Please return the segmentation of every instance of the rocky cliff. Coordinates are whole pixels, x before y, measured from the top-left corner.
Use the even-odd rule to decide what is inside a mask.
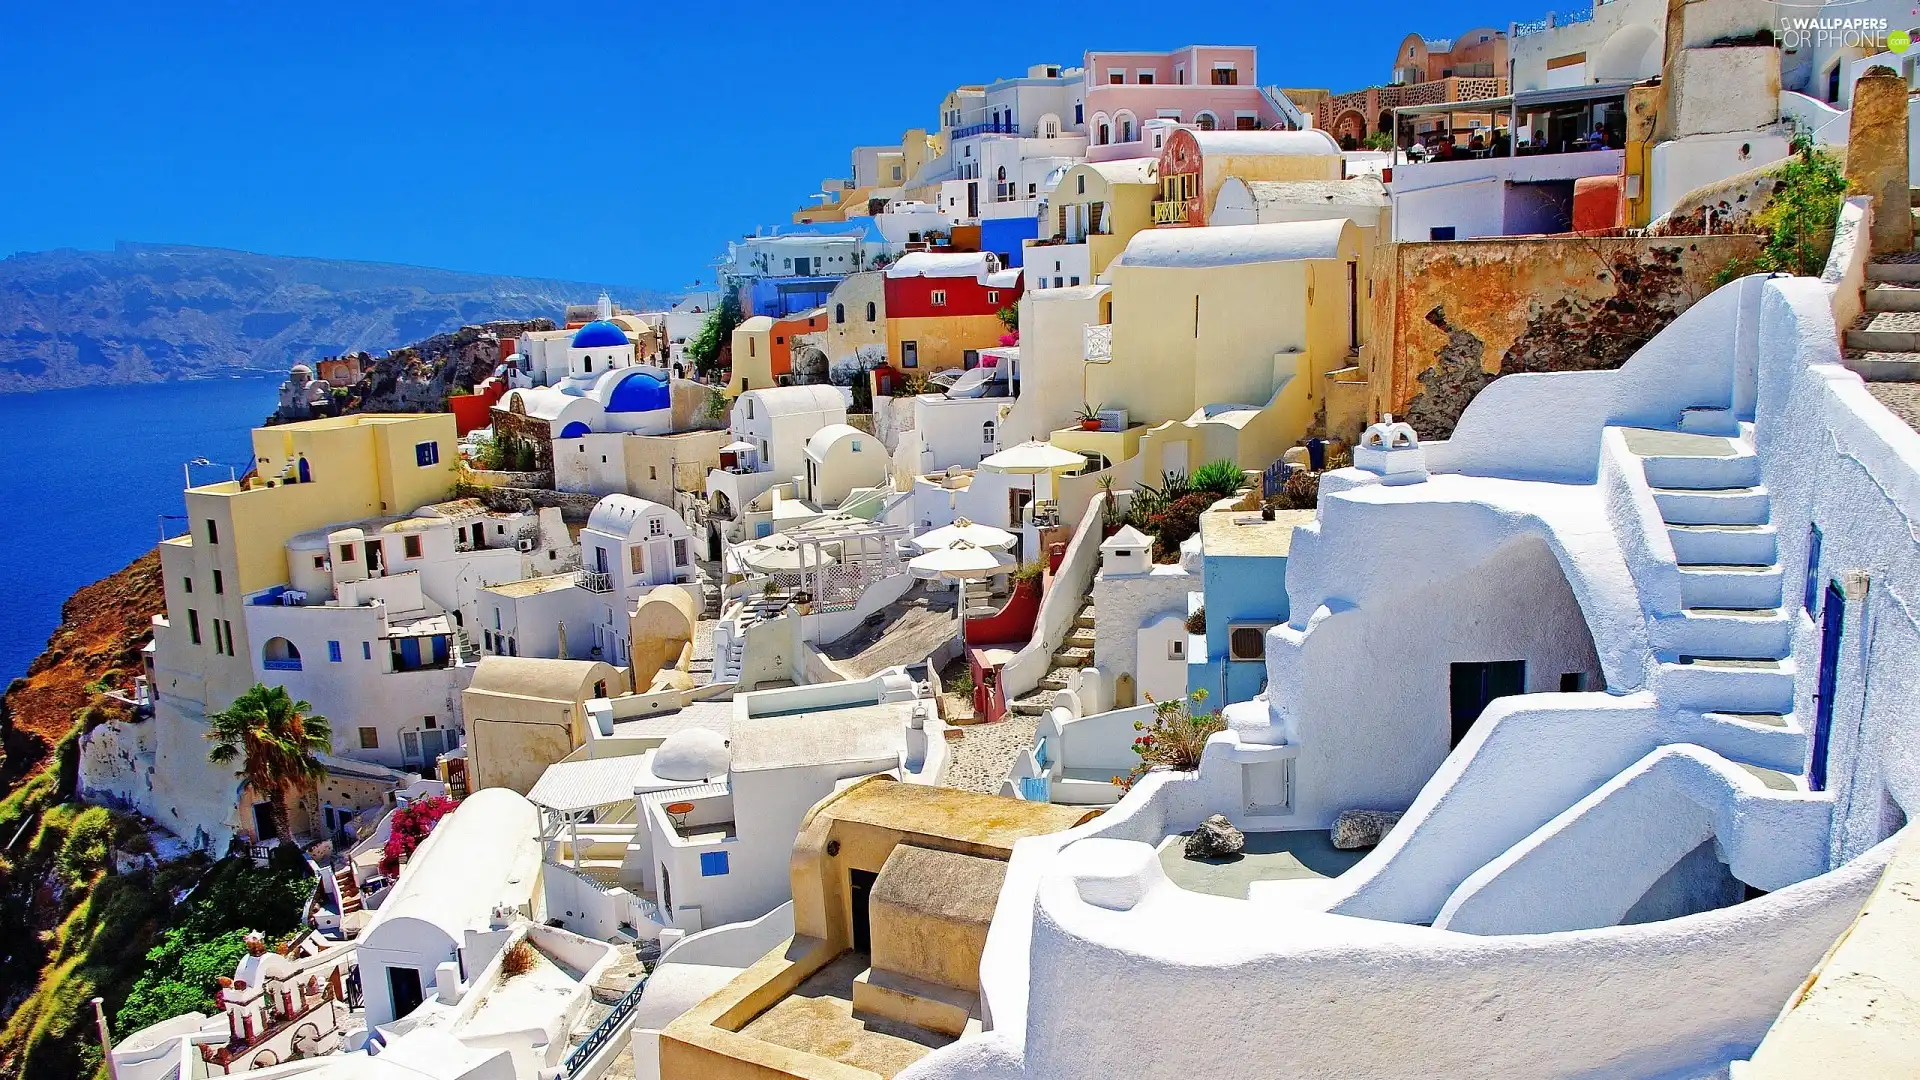
[[[492,320],[553,316],[570,303],[590,302],[602,289],[598,284],[486,275],[389,264],[272,256],[220,249],[122,242],[110,251],[61,250],[18,254],[0,261],[0,392],[161,380],[252,371],[284,373],[295,363],[314,363],[324,356],[383,349]],[[615,287],[615,299],[643,310],[664,305],[665,294]]]

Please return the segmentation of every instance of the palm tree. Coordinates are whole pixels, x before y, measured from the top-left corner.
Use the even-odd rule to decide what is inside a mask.
[[[286,796],[288,790],[305,791],[325,776],[327,770],[318,756],[331,750],[331,726],[324,717],[312,714],[309,702],[292,699],[284,687],[255,684],[236,698],[227,708],[209,716],[208,738],[213,742],[207,760],[219,766],[241,761],[240,777],[269,801],[278,835],[289,842],[292,838]]]

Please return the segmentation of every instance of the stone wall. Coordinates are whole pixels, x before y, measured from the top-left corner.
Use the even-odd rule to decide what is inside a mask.
[[[1374,332],[1362,355],[1373,417],[1389,412],[1407,420],[1424,438],[1447,438],[1472,397],[1501,373],[1614,369],[1687,308],[1713,290],[1715,275],[1735,259],[1755,256],[1761,238],[1744,234],[1653,239],[1630,237],[1545,237],[1388,245],[1375,260],[1369,290]]]

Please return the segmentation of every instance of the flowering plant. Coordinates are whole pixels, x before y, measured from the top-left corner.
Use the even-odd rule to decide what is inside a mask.
[[[401,864],[423,842],[439,820],[456,809],[456,802],[445,796],[433,796],[406,804],[393,813],[388,840],[384,847],[379,869],[382,874],[390,878],[397,876]]]
[[[1127,791],[1140,778],[1156,768],[1190,771],[1198,768],[1206,741],[1212,734],[1224,730],[1226,725],[1218,710],[1199,716],[1194,715],[1194,709],[1203,704],[1208,695],[1205,689],[1196,689],[1185,698],[1156,702],[1147,694],[1147,700],[1154,706],[1152,722],[1136,721],[1133,728],[1143,733],[1133,740],[1131,750],[1142,760],[1125,776],[1115,776],[1112,782]]]

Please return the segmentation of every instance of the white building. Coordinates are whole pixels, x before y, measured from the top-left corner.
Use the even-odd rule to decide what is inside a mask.
[[[815,803],[852,779],[883,773],[908,782],[938,784],[949,761],[942,723],[922,687],[896,669],[861,681],[828,683],[740,694],[733,699],[724,735],[698,718],[642,753],[603,759],[578,758],[551,766],[528,796],[545,810],[551,861],[564,865],[579,857],[582,867],[641,897],[657,925],[635,928],[645,936],[669,927],[685,932],[760,918],[790,899],[789,862],[802,819]],[[622,853],[618,865],[591,866],[594,849]]]
[[[1379,179],[1370,176],[1334,181],[1248,181],[1229,176],[1222,185],[1208,224],[1212,226],[1242,225],[1345,218],[1363,228],[1378,229],[1389,215],[1391,200]]]
[[[522,349],[533,349],[533,386],[510,388],[496,407],[548,421],[553,438],[575,438],[594,433],[664,433],[672,429],[671,392],[667,367],[635,362],[635,348],[626,331],[611,321],[599,320],[583,326],[567,339],[565,369],[553,368],[554,340],[546,341],[544,348],[535,341],[523,340]]]
[[[1594,4],[1583,18],[1581,12],[1548,16],[1538,21],[1516,24],[1509,41],[1512,89],[1517,92],[1575,87],[1585,84],[1641,81],[1661,75],[1667,6],[1664,0],[1610,0]]]
[[[766,277],[799,277],[848,274],[865,269],[868,256],[862,236],[856,233],[792,233],[745,238],[730,242],[720,265],[721,280],[742,280]]]
[[[696,583],[699,574],[693,559],[692,537],[684,521],[670,508],[628,495],[610,495],[598,501],[580,535],[583,568],[577,582],[581,590],[592,594],[590,657],[621,667],[631,663],[628,617],[635,604],[656,586]]]
[[[1353,467],[1323,477],[1317,520],[1295,531],[1287,568],[1290,618],[1266,633],[1267,692],[1228,709],[1196,772],[1149,774],[1101,818],[1015,852],[981,964],[989,1031],[922,1058],[916,1077],[1343,1076],[1661,1077],[1718,1075],[1749,1052],[1861,907],[1920,794],[1911,716],[1920,627],[1903,598],[1920,589],[1920,554],[1910,526],[1920,485],[1920,437],[1842,366],[1828,283],[1751,277],[1725,287],[1691,308],[1619,370],[1504,376],[1475,398],[1448,441],[1423,445],[1383,425]],[[1248,833],[1248,853],[1232,881],[1180,856],[1178,835],[1218,812]],[[1135,1004],[1147,993],[1237,1024],[1231,1055],[1208,1033],[1139,1035]],[[1403,813],[1370,854],[1338,852],[1324,832],[1351,809]]]
[[[849,391],[829,385],[809,385],[751,390],[738,395],[732,407],[730,429],[735,441],[721,451],[722,467],[708,474],[707,495],[711,520],[730,540],[747,539],[739,526],[748,505],[777,484],[795,482],[806,474],[806,446],[815,433],[826,427],[845,423]]]
[[[369,1028],[386,1025],[413,1012],[442,983],[456,982],[485,963],[463,966],[467,957],[516,919],[544,921],[545,913],[538,813],[523,797],[508,789],[494,788],[475,792],[438,823],[405,864],[399,880],[355,942]]]

